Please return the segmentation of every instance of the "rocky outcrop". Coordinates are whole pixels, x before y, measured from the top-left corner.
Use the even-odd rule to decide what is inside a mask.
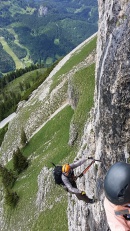
[[[52,183],[51,177],[52,175],[52,170],[48,170],[47,166],[46,168],[45,166],[41,171],[38,177],[38,189],[36,202],[36,206],[38,210],[38,211],[42,211],[46,209],[46,204],[47,206],[46,199],[46,198],[50,190]]]
[[[103,163],[93,165],[82,181],[78,182],[78,187],[81,188],[80,183],[81,183],[88,196],[96,196],[98,202],[93,205],[85,205],[84,202],[79,202],[74,196],[69,197],[68,212],[68,219],[69,231],[105,231],[109,230],[106,219],[103,204],[104,197],[103,184],[105,175],[109,167],[116,161],[124,161],[129,156],[130,150],[129,142],[130,132],[130,75],[129,77],[130,69],[130,2],[125,0],[104,0],[106,1],[98,0],[99,8],[99,25],[97,49],[96,79],[95,100],[95,106],[90,119],[89,123],[86,124],[84,131],[84,135],[81,142],[81,147],[78,154],[78,158],[84,155],[87,157],[92,154],[95,159],[101,159]]]

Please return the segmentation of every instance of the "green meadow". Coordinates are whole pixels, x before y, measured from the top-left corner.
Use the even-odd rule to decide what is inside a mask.
[[[2,45],[4,50],[11,56],[15,63],[16,69],[24,68],[24,64],[23,63],[16,55],[12,50],[8,44],[5,40],[4,37],[0,37],[0,41]]]

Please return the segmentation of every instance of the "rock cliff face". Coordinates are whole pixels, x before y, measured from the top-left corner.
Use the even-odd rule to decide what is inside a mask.
[[[95,104],[94,111],[92,111],[90,121],[86,125],[84,129],[84,135],[81,142],[81,147],[78,154],[78,157],[85,156],[87,157],[91,155],[96,159],[101,159],[102,163],[91,167],[90,171],[84,176],[86,177],[78,182],[78,188],[84,187],[83,188],[90,197],[95,195],[99,201],[93,205],[85,205],[84,202],[80,202],[73,196],[69,197],[68,212],[68,219],[69,231],[109,231],[106,219],[103,204],[104,195],[103,188],[103,180],[108,169],[115,161],[125,161],[130,151],[129,141],[130,133],[130,75],[129,77],[130,69],[130,1],[124,0],[98,0],[99,8],[99,26],[98,35],[97,52],[96,75]]]

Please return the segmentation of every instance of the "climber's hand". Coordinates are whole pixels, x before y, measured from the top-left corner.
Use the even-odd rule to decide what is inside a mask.
[[[86,195],[85,191],[81,191],[81,193],[82,195]]]

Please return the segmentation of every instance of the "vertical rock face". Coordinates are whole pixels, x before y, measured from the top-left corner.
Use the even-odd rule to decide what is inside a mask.
[[[103,184],[105,175],[109,167],[116,161],[124,161],[130,152],[129,140],[130,134],[130,1],[124,0],[98,0],[99,8],[99,26],[98,35],[97,52],[96,75],[95,104],[94,112],[92,112],[91,119],[84,129],[84,135],[81,142],[81,147],[78,154],[78,157],[84,156],[88,157],[90,155],[97,159],[101,159],[103,163],[93,165],[82,181],[78,182],[78,188],[81,188],[80,182],[89,197],[96,196],[98,202],[93,205],[85,205],[84,202],[77,201],[74,195],[69,197],[68,212],[68,219],[69,231],[109,231],[106,219],[103,204],[104,197]],[[83,167],[85,168],[88,163]]]
[[[98,35],[97,58],[97,76],[96,89],[96,108],[95,112],[96,140],[102,133],[101,143],[102,141],[102,152],[103,156],[106,155],[114,162],[120,160],[124,160],[125,156],[125,148],[129,149],[128,142],[129,142],[130,122],[130,2],[125,0],[101,1],[99,0],[99,31]]]

